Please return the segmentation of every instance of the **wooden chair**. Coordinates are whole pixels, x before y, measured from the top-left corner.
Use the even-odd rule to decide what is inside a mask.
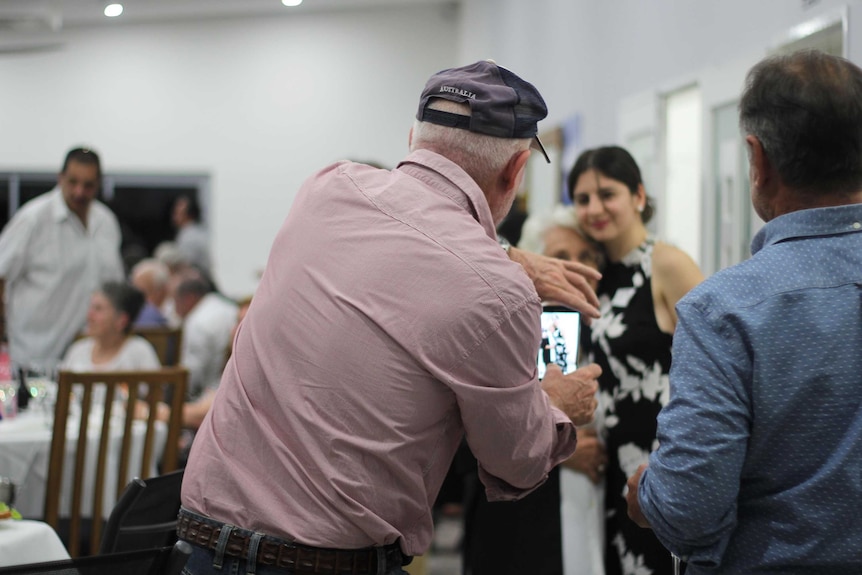
[[[82,372],[60,371],[59,376],[45,499],[45,521],[57,530],[60,525],[60,509],[67,449],[67,426],[70,419],[71,398],[74,391],[81,390],[77,442],[69,448],[74,450],[69,512],[68,548],[71,556],[77,557],[82,521],[88,510],[81,510],[84,492],[92,496],[92,527],[89,538],[91,553],[97,553],[102,529],[103,507],[109,463],[113,461],[112,474],[116,472],[116,499],[120,496],[131,474],[145,478],[156,474],[151,472],[160,462],[162,474],[178,468],[179,439],[182,423],[182,408],[189,372],[184,368],[164,368],[156,371],[99,372]],[[164,423],[157,421],[157,404],[166,398],[170,398],[170,416],[167,422],[166,437],[161,460],[157,462],[156,428]],[[98,422],[90,422],[93,412],[93,393],[95,389],[105,389],[103,412]],[[135,401],[145,402],[149,406],[148,418],[134,425]],[[88,441],[96,442],[93,437],[98,438],[94,470],[87,468]],[[121,388],[127,388],[126,404],[117,406],[112,399]],[[133,451],[141,453],[139,461],[131,461]],[[85,475],[92,477],[92,483],[85,485]],[[129,465],[140,463],[140,473]]]
[[[132,334],[142,337],[148,341],[155,349],[162,365],[166,367],[173,367],[179,365],[183,332],[181,326],[176,328],[165,326],[161,327],[143,327],[133,328]]]

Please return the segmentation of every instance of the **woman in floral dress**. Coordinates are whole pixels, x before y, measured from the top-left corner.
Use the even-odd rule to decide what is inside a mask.
[[[568,186],[581,229],[603,247],[606,263],[597,291],[601,304],[602,318],[593,322],[591,338],[594,361],[604,369],[600,381],[600,400],[608,460],[606,471],[606,533],[605,566],[607,575],[632,574],[672,574],[672,559],[650,530],[642,529],[628,519],[625,498],[626,481],[656,446],[656,417],[668,398],[672,335],[676,324],[675,303],[704,278],[694,261],[681,250],[651,238],[645,225],[653,213],[653,208],[646,194],[638,166],[629,153],[620,147],[604,147],[583,152],[569,175]]]

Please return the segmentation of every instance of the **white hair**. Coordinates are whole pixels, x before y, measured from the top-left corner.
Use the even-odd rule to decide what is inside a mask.
[[[146,258],[134,265],[131,271],[131,277],[133,278],[139,275],[147,275],[155,288],[162,289],[166,287],[170,280],[170,271],[167,265],[160,261],[154,258]]]
[[[573,207],[569,205],[557,204],[550,213],[542,213],[531,215],[526,219],[522,227],[518,248],[535,253],[543,254],[545,247],[544,236],[550,228],[559,227],[573,230],[582,236],[586,237],[578,225],[576,215]]]
[[[175,270],[183,267],[189,263],[180,251],[176,244],[170,241],[164,241],[157,245],[154,251],[154,258],[166,265],[171,270]]]
[[[448,158],[463,168],[477,183],[485,191],[491,188],[500,172],[514,155],[529,148],[531,140],[502,138],[472,132],[466,129],[454,128],[416,120],[413,127],[411,150],[420,149],[428,149]],[[428,103],[428,108],[469,116],[471,111],[468,105],[437,98]]]

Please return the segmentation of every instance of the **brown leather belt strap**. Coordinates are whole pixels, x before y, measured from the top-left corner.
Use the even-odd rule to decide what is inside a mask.
[[[264,536],[260,543],[257,554],[257,564],[282,568],[297,575],[375,575],[377,571],[377,560],[378,548],[367,548],[352,550],[318,548],[289,542],[270,536]],[[224,525],[214,520],[200,521],[181,509],[177,525],[177,534],[180,539],[210,550],[215,550]],[[246,559],[252,536],[245,530],[234,528],[230,533],[224,555]],[[388,571],[394,566],[401,566],[403,557],[397,543],[383,547],[386,566],[384,572]]]

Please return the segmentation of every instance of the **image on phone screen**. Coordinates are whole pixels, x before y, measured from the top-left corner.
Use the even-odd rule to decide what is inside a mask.
[[[580,313],[561,306],[544,306],[541,316],[542,335],[538,352],[537,362],[538,374],[539,379],[543,378],[548,364],[556,364],[562,369],[563,373],[568,373],[577,369],[580,332]]]

